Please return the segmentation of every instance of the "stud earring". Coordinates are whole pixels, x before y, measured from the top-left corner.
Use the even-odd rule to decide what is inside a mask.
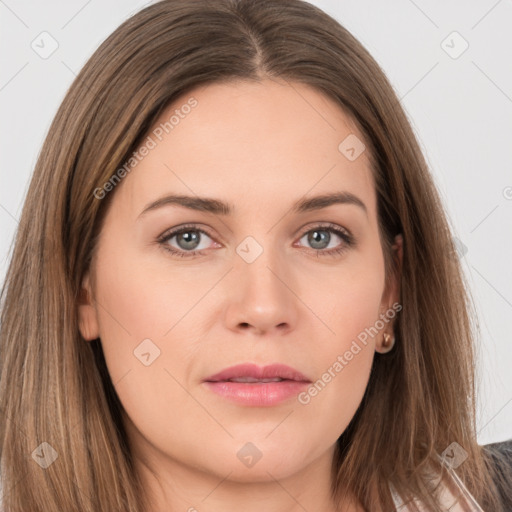
[[[387,334],[389,333],[384,333],[383,337],[382,348],[381,353],[386,353],[390,351],[391,351],[394,346],[395,342],[396,339],[394,333],[393,335]]]

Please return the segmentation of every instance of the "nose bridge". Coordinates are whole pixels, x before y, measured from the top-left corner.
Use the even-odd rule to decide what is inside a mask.
[[[289,287],[290,274],[282,263],[281,252],[282,247],[278,247],[275,236],[268,235],[263,237],[248,236],[240,242],[236,248],[236,256],[233,267],[234,289],[230,292],[229,309],[232,314],[227,314],[232,327],[248,324],[259,330],[267,330],[287,324],[289,326],[294,322],[295,314],[294,295]]]
[[[241,241],[236,248],[237,257],[235,261],[234,268],[237,278],[245,284],[250,283],[252,288],[257,285],[257,288],[281,288],[284,284],[274,275],[280,273],[279,262],[280,258],[279,247],[273,247],[275,241],[272,235],[267,234],[266,236],[258,236],[258,239],[250,235]]]

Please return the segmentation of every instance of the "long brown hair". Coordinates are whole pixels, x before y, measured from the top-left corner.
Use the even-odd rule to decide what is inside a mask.
[[[351,490],[368,510],[393,509],[387,485],[391,483],[401,497],[419,496],[435,510],[440,510],[421,475],[452,442],[458,443],[469,456],[456,472],[477,500],[489,510],[502,511],[489,472],[491,468],[475,437],[474,327],[469,320],[474,313],[452,241],[450,227],[426,163],[404,111],[383,71],[360,43],[335,20],[311,4],[298,0],[161,0],[126,20],[97,49],[73,82],[52,123],[37,162],[25,202],[2,294],[0,352],[1,456],[5,510],[10,512],[56,510],[87,512],[146,511],[147,501],[134,467],[120,412],[122,408],[106,368],[99,340],[87,344],[79,334],[77,312],[82,279],[89,266],[101,224],[115,189],[100,200],[94,194],[128,161],[167,104],[201,84],[267,78],[306,83],[335,100],[358,125],[371,158],[378,200],[378,217],[388,278],[396,269],[390,246],[396,233],[403,233],[404,246],[400,293],[403,309],[396,321],[396,345],[390,354],[376,354],[367,390],[356,415],[338,441],[333,462],[332,495],[339,501],[343,487]],[[44,471],[33,460],[57,454],[58,459]]]

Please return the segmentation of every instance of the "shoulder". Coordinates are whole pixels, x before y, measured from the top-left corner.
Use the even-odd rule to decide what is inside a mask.
[[[503,454],[508,459],[511,464],[512,462],[512,438],[505,441],[488,444],[482,446],[483,449],[490,452]]]
[[[494,474],[492,476],[500,495],[501,500],[505,506],[505,510],[512,510],[512,438],[505,441],[488,444],[481,447],[489,459],[493,467]]]

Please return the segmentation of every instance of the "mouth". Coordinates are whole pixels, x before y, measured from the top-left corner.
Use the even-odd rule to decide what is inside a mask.
[[[229,382],[250,383],[255,383],[276,382],[281,382],[287,380],[291,380],[289,379],[277,378],[273,378],[259,379],[251,377],[237,377],[239,378],[234,378],[226,380],[225,382]]]
[[[206,382],[215,382],[224,381],[256,383],[257,382],[275,382],[287,380],[298,382],[311,382],[307,377],[297,370],[289,366],[282,364],[273,364],[262,367],[252,363],[245,363],[229,367],[216,374],[210,376],[205,379]]]
[[[297,370],[288,366],[280,364],[275,364],[263,367],[248,363],[231,367],[207,378],[203,382],[208,389],[224,398],[242,405],[259,407],[276,405],[288,400],[295,396],[311,383],[309,379]]]

